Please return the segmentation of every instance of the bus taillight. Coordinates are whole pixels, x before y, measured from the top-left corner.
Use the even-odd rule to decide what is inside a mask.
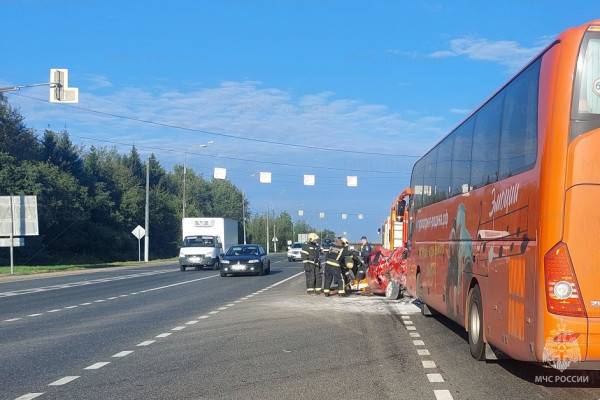
[[[561,242],[548,251],[544,258],[547,307],[549,312],[560,315],[583,317],[587,316],[583,302],[580,296],[580,291],[574,271],[567,245]]]

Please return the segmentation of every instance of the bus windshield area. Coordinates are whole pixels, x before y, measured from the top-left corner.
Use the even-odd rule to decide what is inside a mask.
[[[579,97],[577,103],[577,112],[580,114],[593,114],[600,115],[600,36],[593,36],[587,42],[587,46],[582,50],[580,62],[580,78],[578,81],[579,86],[578,88]]]

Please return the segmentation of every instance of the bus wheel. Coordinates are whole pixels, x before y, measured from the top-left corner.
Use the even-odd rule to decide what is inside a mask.
[[[468,336],[470,351],[473,357],[478,360],[485,360],[485,344],[483,338],[483,310],[480,289],[476,284],[471,291],[468,310]]]

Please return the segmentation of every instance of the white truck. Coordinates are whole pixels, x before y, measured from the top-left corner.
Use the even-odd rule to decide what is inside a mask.
[[[188,268],[195,267],[198,271],[202,268],[210,267],[215,270],[220,269],[220,257],[229,247],[238,243],[238,222],[232,219],[220,218],[183,218],[182,223],[182,235],[183,243],[180,249],[179,258],[180,270],[184,271]]]

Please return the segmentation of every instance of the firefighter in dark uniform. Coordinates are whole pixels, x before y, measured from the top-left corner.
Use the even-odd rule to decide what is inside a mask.
[[[364,263],[364,265],[368,266],[370,261],[370,257],[372,252],[372,248],[366,236],[362,236],[361,241],[360,251],[359,252],[360,256]]]
[[[317,240],[320,238],[314,233],[310,233],[308,236],[308,242],[304,243],[301,251],[302,259],[304,266],[306,281],[306,286],[307,294],[321,294],[322,279],[320,263],[320,249]]]
[[[330,289],[333,281],[337,283],[338,287],[337,294],[341,296],[346,296],[345,284],[342,275],[342,266],[345,266],[345,257],[348,251],[346,247],[341,239],[337,239],[331,247],[326,257],[324,294],[328,297],[331,293]]]

